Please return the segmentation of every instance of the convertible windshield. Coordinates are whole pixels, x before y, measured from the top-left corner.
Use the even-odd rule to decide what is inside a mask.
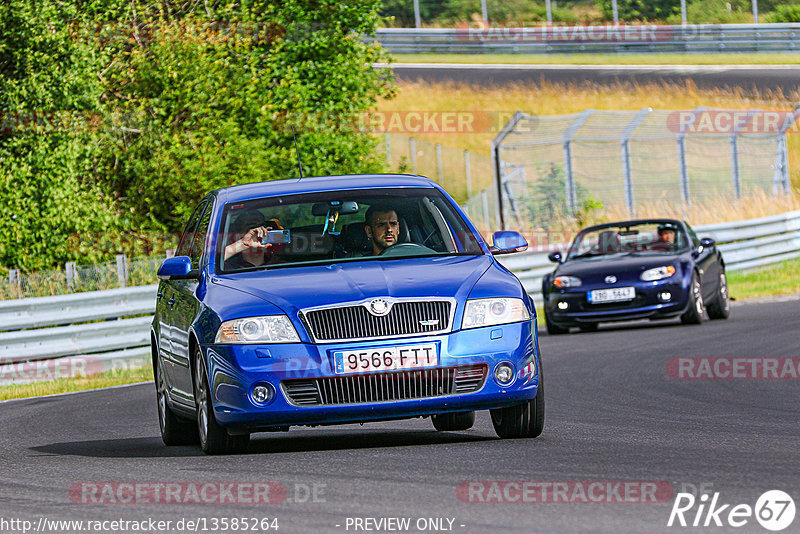
[[[681,226],[672,221],[653,221],[639,224],[607,226],[582,232],[576,238],[569,252],[568,259],[577,259],[626,254],[673,254],[685,250],[689,245],[689,240]]]
[[[472,255],[483,253],[476,237],[442,194],[434,189],[397,188],[348,191],[335,191],[266,198],[227,204],[223,211],[218,249],[218,272],[230,272],[255,269],[374,259],[467,254]]]

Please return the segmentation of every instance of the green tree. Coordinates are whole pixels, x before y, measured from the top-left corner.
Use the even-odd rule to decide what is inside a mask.
[[[619,19],[625,21],[664,20],[675,13],[680,14],[680,0],[618,0],[617,4]],[[612,19],[613,12],[611,0],[597,0],[597,5],[604,17],[608,20]]]

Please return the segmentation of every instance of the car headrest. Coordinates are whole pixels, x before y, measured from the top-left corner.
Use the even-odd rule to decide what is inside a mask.
[[[601,232],[598,236],[598,242],[599,250],[604,253],[615,252],[620,251],[620,241],[619,236],[616,231],[611,230],[607,230]]]
[[[372,244],[370,238],[366,235],[364,222],[356,222],[346,225],[343,229],[341,235],[341,240],[343,248],[349,252],[372,254]]]

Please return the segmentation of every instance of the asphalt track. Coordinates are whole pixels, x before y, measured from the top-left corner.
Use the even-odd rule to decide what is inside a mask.
[[[691,79],[699,88],[740,88],[746,92],[782,90],[786,99],[800,88],[800,65],[779,66],[769,65],[717,65],[695,66],[663,65],[579,65],[512,65],[396,63],[392,67],[398,81],[458,82],[481,86],[506,86],[513,83],[536,86],[544,80],[552,83],[612,85],[622,83],[684,83]]]
[[[668,484],[672,493],[702,485],[725,503],[754,505],[759,495],[768,489],[786,490],[800,505],[800,450],[798,442],[800,380],[678,380],[667,376],[667,361],[677,356],[800,357],[800,300],[735,305],[730,320],[683,327],[676,321],[603,326],[599,332],[540,338],[547,389],[547,419],[544,434],[536,440],[501,440],[496,438],[487,413],[481,413],[471,431],[436,433],[427,419],[293,430],[285,434],[256,434],[247,455],[208,458],[192,447],[164,448],[159,438],[153,385],[146,385],[0,403],[0,519],[124,520],[239,517],[278,517],[280,532],[356,532],[346,518],[403,518],[452,518],[452,533],[584,532],[700,532],[701,528],[666,528],[672,502],[652,503],[532,503],[477,503],[460,500],[456,490],[463,481],[651,481]],[[287,499],[278,504],[81,504],[70,499],[69,488],[79,482],[207,482],[278,482],[287,489]],[[752,519],[741,529],[713,527],[705,531],[767,532]],[[785,533],[800,530],[800,516]],[[305,490],[317,487],[317,503]]]

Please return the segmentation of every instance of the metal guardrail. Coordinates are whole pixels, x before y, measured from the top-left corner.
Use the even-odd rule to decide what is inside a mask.
[[[139,366],[150,359],[149,327],[155,307],[156,285],[147,286],[47,297],[29,298],[0,302],[0,385],[52,377],[53,366],[61,362],[65,368],[82,370],[88,367],[96,372],[113,368]],[[698,235],[712,237],[719,243],[729,270],[748,269],[800,256],[800,210],[775,216],[695,227]],[[531,295],[541,301],[541,279],[555,268],[544,253],[536,252],[498,258],[505,267],[515,272]]]
[[[390,52],[399,54],[408,53],[513,53],[634,52],[644,53],[657,52],[792,52],[800,49],[800,23],[774,24],[660,25],[559,26],[483,25],[477,24],[459,28],[380,28],[374,37],[367,37],[367,41],[377,41]]]

